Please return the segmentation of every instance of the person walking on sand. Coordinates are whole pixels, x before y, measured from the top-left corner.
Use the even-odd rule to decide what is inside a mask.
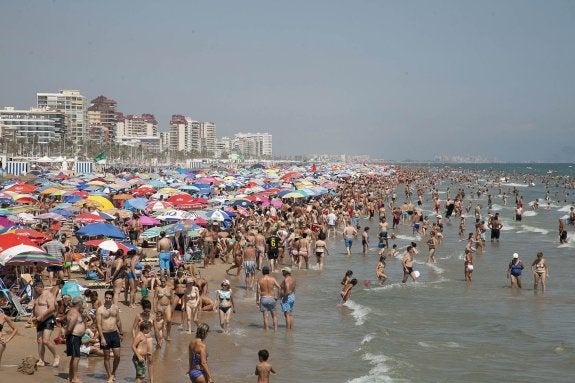
[[[34,292],[36,297],[34,301],[32,312],[32,321],[36,323],[37,340],[38,346],[38,351],[40,359],[37,363],[37,366],[46,366],[45,357],[45,349],[47,348],[52,354],[54,358],[52,366],[56,368],[59,364],[60,359],[53,344],[49,341],[55,325],[56,302],[55,298],[49,289],[44,289],[44,284],[40,281],[34,282]]]
[[[549,268],[547,263],[544,257],[542,252],[538,252],[536,260],[534,260],[531,266],[532,271],[534,276],[534,290],[537,291],[539,282],[541,283],[542,292],[545,292],[546,286],[546,280],[549,276]]]
[[[293,329],[293,325],[294,319],[293,314],[293,310],[295,302],[295,296],[296,280],[292,275],[292,271],[290,267],[285,267],[281,270],[284,278],[280,286],[281,307],[284,314],[285,319],[286,323],[286,329],[289,331]]]
[[[265,349],[263,349],[258,352],[259,363],[256,365],[255,374],[258,378],[257,383],[270,383],[270,374],[277,374],[273,367],[268,361],[269,357],[269,352]]]
[[[275,309],[277,299],[278,299],[281,287],[275,278],[269,275],[270,269],[267,265],[262,268],[262,275],[257,282],[256,295],[256,304],[258,305],[263,316],[264,330],[268,330],[268,312],[271,314],[273,327],[274,331],[277,331],[277,317]]]
[[[73,383],[79,383],[80,381],[78,377],[78,366],[81,355],[80,348],[82,344],[82,337],[86,329],[85,321],[81,311],[84,301],[81,296],[76,296],[72,298],[72,305],[66,316],[67,322],[65,331],[66,335],[66,353],[70,358],[68,376],[68,380]]]
[[[97,309],[96,314],[96,320],[97,326],[101,339],[101,347],[104,352],[104,365],[107,373],[108,383],[113,383],[116,379],[116,371],[120,362],[120,348],[123,335],[121,319],[120,318],[118,305],[113,304],[113,298],[114,292],[110,290],[106,290],[104,297],[105,297],[104,304]],[[112,366],[110,366],[110,352],[112,352],[114,357]]]
[[[160,233],[160,238],[157,243],[157,247],[159,262],[160,271],[160,275],[170,276],[170,264],[172,253],[174,249],[173,248],[172,241],[166,237],[166,233],[162,230]]]

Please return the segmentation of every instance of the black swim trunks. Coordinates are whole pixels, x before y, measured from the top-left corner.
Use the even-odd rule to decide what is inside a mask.
[[[101,345],[101,349],[104,350],[118,348],[120,348],[121,344],[121,342],[120,335],[118,331],[113,331],[115,332],[104,332],[103,335],[106,342],[106,346]]]
[[[66,341],[66,355],[70,357],[80,357],[81,355],[80,349],[81,343],[81,337],[79,336],[73,335],[71,334],[67,336]]]
[[[54,316],[52,316],[43,321],[38,323],[36,329],[37,332],[40,332],[46,329],[51,330],[53,330],[55,326],[56,321]]]

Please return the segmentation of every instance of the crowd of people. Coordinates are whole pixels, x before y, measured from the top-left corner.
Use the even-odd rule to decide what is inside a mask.
[[[119,226],[127,235],[133,248],[93,255],[85,265],[86,276],[101,280],[108,287],[101,302],[97,289],[88,289],[80,296],[60,295],[61,278],[70,277],[73,249],[69,236],[52,233],[54,238],[43,245],[46,252],[62,259],[62,266],[32,270],[34,275],[31,323],[36,329],[39,357],[38,366],[58,366],[61,360],[51,337],[55,329],[70,358],[68,381],[79,383],[78,359],[85,355],[102,355],[108,383],[115,382],[126,329],[130,335],[136,381],[140,382],[147,377],[152,382],[155,353],[174,337],[172,328],[176,315],[184,331],[196,335],[189,345],[189,377],[193,383],[215,382],[215,373],[208,363],[206,340],[210,327],[201,320],[204,312],[216,310],[222,332],[229,333],[236,307],[232,285],[228,279],[224,279],[217,290],[209,290],[207,280],[198,273],[200,267],[206,275],[216,262],[226,264],[226,274],[239,277],[243,271],[243,287],[252,294],[263,317],[263,330],[278,330],[277,310],[283,312],[286,331],[293,331],[296,296],[296,281],[292,270],[322,270],[325,266],[329,242],[342,240],[346,255],[351,257],[353,241],[360,237],[364,256],[370,252],[371,241],[368,225],[361,229],[360,223],[378,223],[377,252],[379,256],[374,273],[380,285],[390,281],[385,269],[387,257],[400,257],[403,273],[401,282],[416,281],[420,273],[414,268],[419,253],[417,242],[412,242],[402,249],[390,243],[401,229],[421,236],[421,242],[427,245],[427,263],[435,263],[443,241],[445,220],[458,220],[460,236],[463,240],[468,227],[464,214],[471,214],[473,206],[463,187],[453,192],[448,186],[445,200],[440,200],[439,191],[433,186],[445,176],[427,169],[406,168],[392,176],[358,176],[339,180],[339,186],[331,192],[315,197],[288,199],[280,206],[256,204],[247,209],[247,214],[235,214],[230,222],[212,221],[194,239],[185,231],[178,231],[172,237],[161,231],[156,244],[156,257],[144,254],[141,226],[125,219]],[[487,209],[478,204],[473,210],[475,219],[464,249],[464,279],[471,283],[474,270],[474,254],[484,251],[487,231],[492,242],[501,240],[502,223],[498,213],[491,214],[492,198],[489,194]],[[531,265],[535,289],[545,289],[550,267],[540,251]],[[515,252],[509,264],[508,277],[512,287],[522,288],[523,262]],[[275,371],[268,361],[269,353],[261,349],[255,373],[259,382],[266,382]],[[0,310],[0,335],[4,326],[11,329],[6,337],[0,336],[0,358],[17,331],[13,321]],[[515,188],[508,195],[499,184],[492,183],[492,189],[498,189],[503,205],[513,195],[516,204],[515,220],[522,220],[523,198]],[[358,282],[350,269],[342,281],[340,305],[347,301]],[[142,307],[129,330],[122,325],[120,302],[121,297],[127,308]],[[454,182],[473,185],[477,197],[489,192],[489,186],[475,185],[471,176],[462,174]],[[567,225],[575,223],[575,214],[571,208],[570,220],[560,220],[560,242],[567,240]],[[203,256],[201,264],[186,261],[185,256],[200,246]],[[48,283],[45,289],[42,274],[46,274]],[[47,360],[46,348],[52,356],[51,363]],[[281,282],[273,275],[281,271]],[[424,203],[432,213],[425,215]],[[432,200],[425,200],[428,192]]]

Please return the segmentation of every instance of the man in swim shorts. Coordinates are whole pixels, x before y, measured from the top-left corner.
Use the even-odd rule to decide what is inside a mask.
[[[263,276],[257,281],[256,296],[256,304],[259,304],[259,308],[263,315],[264,328],[267,332],[268,326],[268,312],[271,313],[274,331],[277,331],[277,316],[275,310],[276,302],[278,298],[281,287],[280,286],[275,278],[269,275],[270,269],[267,265],[262,268]]]
[[[284,313],[286,324],[286,330],[291,331],[293,328],[293,309],[295,302],[295,291],[296,283],[295,279],[292,275],[291,268],[289,267],[282,268],[282,272],[284,279],[281,284],[280,289],[281,304],[281,308]]]
[[[166,234],[163,230],[160,234],[160,239],[157,243],[157,248],[159,259],[160,275],[164,275],[169,276],[170,270],[170,262],[173,249],[172,243],[169,238],[166,237]]]

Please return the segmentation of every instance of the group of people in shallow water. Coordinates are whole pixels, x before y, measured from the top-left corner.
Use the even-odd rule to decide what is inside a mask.
[[[407,229],[420,235],[427,247],[427,262],[434,263],[444,237],[444,219],[459,218],[459,234],[462,238],[467,228],[464,212],[471,212],[471,200],[465,205],[465,188],[458,189],[453,197],[448,188],[444,206],[439,202],[439,193],[435,186],[446,176],[424,169],[404,168],[394,176],[368,176],[342,180],[335,194],[283,203],[282,207],[255,205],[247,215],[237,214],[228,230],[218,224],[211,224],[202,231],[198,244],[204,255],[204,268],[209,269],[216,261],[228,264],[227,273],[236,272],[230,278],[237,281],[243,269],[243,285],[248,292],[252,292],[257,306],[263,317],[264,329],[272,328],[277,332],[278,322],[276,312],[278,308],[284,313],[286,330],[293,330],[296,283],[291,268],[323,270],[330,240],[343,238],[346,254],[351,255],[353,241],[358,237],[362,218],[368,222],[378,219],[377,245],[379,258],[375,268],[375,276],[380,284],[387,284],[386,259],[400,257],[403,273],[402,282],[417,281],[418,273],[414,268],[418,243],[412,242],[403,249],[389,242],[396,239],[396,231]],[[137,294],[141,296],[141,312],[136,317],[131,328],[133,359],[137,383],[147,376],[152,382],[155,351],[171,340],[175,312],[179,316],[182,329],[191,334],[195,328],[196,337],[189,343],[189,376],[192,382],[214,382],[215,372],[208,366],[206,339],[210,327],[202,321],[202,311],[217,311],[221,330],[229,334],[233,314],[236,308],[230,280],[223,279],[212,300],[206,279],[199,276],[194,263],[185,263],[184,258],[192,243],[184,233],[179,233],[172,239],[162,233],[157,245],[159,263],[157,269],[144,261],[142,252],[138,250],[125,254],[120,250],[104,261],[94,260],[94,271],[111,283],[112,289],[104,293],[104,303],[99,301],[97,291],[89,292],[86,302],[76,299],[56,304],[58,293],[37,284],[32,321],[36,323],[40,360],[39,365],[45,365],[45,348],[52,352],[55,366],[60,360],[50,340],[56,312],[62,311],[63,335],[70,358],[69,381],[78,382],[78,357],[88,354],[103,355],[108,381],[114,382],[120,359],[120,345],[124,335],[118,305],[123,291],[126,306],[135,307]],[[502,224],[497,214],[484,216],[479,203],[474,211],[476,220],[464,250],[464,280],[471,282],[474,270],[474,253],[483,251],[487,231],[491,230],[491,241],[499,241]],[[548,264],[540,251],[531,265],[536,290],[540,284],[543,291],[549,274]],[[266,350],[260,350],[256,373],[259,382],[266,382],[274,371],[268,361],[269,355]],[[508,275],[512,286],[522,287],[521,274],[525,266],[515,253],[509,265]],[[353,289],[358,282],[349,270],[341,283],[340,305],[349,300]],[[6,338],[0,337],[0,357],[16,331],[7,317],[0,312],[0,325],[14,329]],[[366,255],[370,252],[370,233],[367,225],[361,233],[362,253]],[[473,176],[462,174],[452,180],[459,184],[475,185]],[[406,202],[417,196],[416,205],[409,202],[399,203],[400,186],[404,188]],[[480,186],[468,193],[479,196],[488,192],[488,187]],[[432,204],[433,218],[424,214],[423,205]],[[284,279],[280,283],[272,274],[280,270]],[[424,195],[431,190],[432,201],[426,201]],[[516,203],[521,201],[517,192],[509,192],[516,195]],[[131,237],[136,244],[140,241],[137,235]],[[440,212],[442,206],[445,210],[444,217]]]

